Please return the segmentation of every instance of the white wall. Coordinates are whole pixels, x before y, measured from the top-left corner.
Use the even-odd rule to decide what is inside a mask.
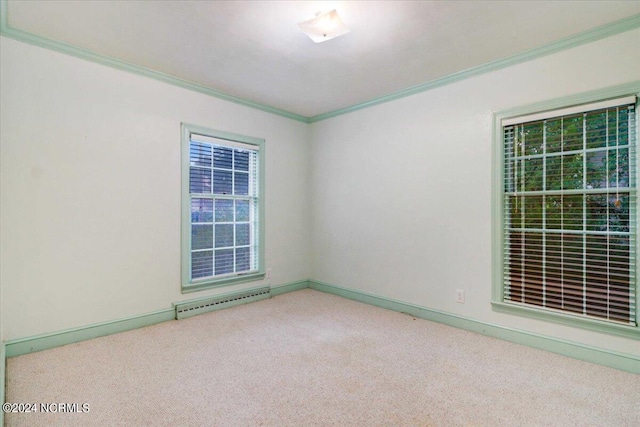
[[[617,351],[640,355],[640,347],[636,341],[494,312],[490,306],[492,282],[491,178],[492,174],[492,112],[640,80],[640,29],[406,98],[313,124],[311,133],[312,253],[312,279],[363,291],[490,323],[560,338]],[[455,289],[465,290],[466,304],[455,304]]]
[[[492,112],[640,79],[640,29],[611,38],[309,126],[297,122],[8,39],[0,38],[1,117],[0,128],[0,198],[2,339],[16,339],[169,308],[172,302],[254,286],[260,282],[184,295],[180,291],[180,121],[266,139],[267,185],[267,266],[273,268],[272,286],[310,278],[487,322],[632,354],[640,354],[637,341],[491,312],[491,202]],[[454,303],[455,289],[464,289],[467,300],[464,305]]]
[[[273,279],[263,282],[276,285],[309,278],[308,125],[273,115],[2,37],[0,41],[1,135],[1,264],[3,339],[15,339],[167,309],[176,301],[260,285],[259,282],[183,295],[180,291],[180,122],[266,139],[266,266],[273,269]]]

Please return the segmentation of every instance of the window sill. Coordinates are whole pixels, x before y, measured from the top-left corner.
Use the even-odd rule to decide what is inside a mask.
[[[263,272],[249,274],[219,279],[214,279],[207,281],[185,284],[182,285],[181,294],[190,293],[208,289],[249,282],[253,281],[262,280],[265,278],[265,273]]]
[[[497,312],[505,313],[537,319],[590,330],[603,333],[620,336],[637,340],[640,340],[640,328],[627,325],[611,323],[581,316],[568,314],[525,306],[513,303],[509,303],[492,301],[492,309]]]

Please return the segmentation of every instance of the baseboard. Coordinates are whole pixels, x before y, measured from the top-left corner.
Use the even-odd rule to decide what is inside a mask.
[[[599,348],[492,324],[367,293],[313,280],[303,280],[272,287],[270,295],[275,296],[307,288],[333,294],[379,307],[409,314],[421,318],[516,343],[548,351],[570,357],[634,373],[640,374],[640,357]],[[175,309],[168,309],[160,311],[104,323],[91,325],[43,335],[8,341],[0,346],[0,398],[4,400],[5,384],[5,358],[17,356],[98,337],[126,331],[175,319]]]
[[[152,325],[166,321],[175,320],[175,307],[154,312],[108,322],[89,325],[52,333],[18,339],[8,341],[2,345],[2,362],[8,357],[13,357],[99,337]],[[302,280],[272,287],[270,295],[275,296],[309,287],[309,280]],[[4,363],[2,369],[2,381],[0,385],[4,385]]]
[[[310,280],[301,280],[303,281],[292,282],[287,284],[275,286],[271,286],[271,295],[274,296],[280,295],[286,293],[293,292],[299,290],[305,289],[310,287]]]
[[[166,309],[150,313],[113,321],[85,326],[52,333],[8,341],[5,343],[6,349],[6,357],[13,357],[77,342],[152,325],[158,323],[175,319],[175,309]]]
[[[419,306],[359,291],[345,288],[313,280],[310,280],[310,288],[387,309],[409,314],[419,318],[442,323],[447,325],[539,349],[633,373],[640,374],[640,357],[628,354],[616,352],[559,339],[479,321],[448,313]]]
[[[6,380],[5,382],[6,363],[5,348],[5,344],[0,340],[0,402],[5,404],[5,388]],[[4,426],[4,412],[0,410],[0,426]]]

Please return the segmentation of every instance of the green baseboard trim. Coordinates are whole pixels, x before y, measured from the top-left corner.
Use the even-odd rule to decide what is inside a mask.
[[[271,287],[271,296],[275,296],[308,288],[309,288],[310,284],[309,280],[303,280],[280,285],[274,286]]]
[[[5,344],[0,341],[0,402],[5,403],[5,386],[6,382],[5,379],[6,365]],[[0,426],[4,426],[4,412],[0,410]]]
[[[452,314],[395,300],[318,281],[310,280],[310,288],[383,308],[408,314],[420,318],[440,323],[523,345],[544,350],[577,359],[606,366],[625,371],[640,374],[640,357],[634,355],[617,352],[573,342],[475,320]]]
[[[413,316],[500,339],[544,350],[585,361],[595,363],[633,373],[640,374],[640,357],[537,334],[484,322],[360,291],[345,288],[314,280],[303,280],[271,287],[271,295],[275,296],[308,288],[336,295],[375,306],[412,315]],[[151,313],[108,322],[70,329],[63,331],[8,341],[0,345],[0,400],[4,400],[6,358],[13,357],[77,342],[143,327],[175,319],[175,309],[166,309]]]
[[[159,323],[175,319],[175,309],[166,309],[150,313],[126,318],[113,321],[89,325],[48,334],[7,341],[5,344],[6,350],[6,357],[13,357],[77,342],[148,326]]]
[[[175,307],[150,313],[130,317],[113,321],[89,325],[52,333],[12,340],[1,345],[2,356],[1,363],[8,357],[13,357],[53,348],[64,345],[135,329],[175,319]],[[307,279],[271,287],[271,296],[276,296],[310,287]],[[2,392],[4,392],[4,362],[0,374]],[[0,397],[4,397],[3,393]]]

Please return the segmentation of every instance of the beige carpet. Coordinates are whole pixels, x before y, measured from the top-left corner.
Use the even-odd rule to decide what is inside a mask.
[[[311,290],[303,290],[255,303],[8,359],[7,402],[89,404],[89,413],[52,413],[6,414],[6,426],[332,426],[640,426],[640,376],[559,356]]]

